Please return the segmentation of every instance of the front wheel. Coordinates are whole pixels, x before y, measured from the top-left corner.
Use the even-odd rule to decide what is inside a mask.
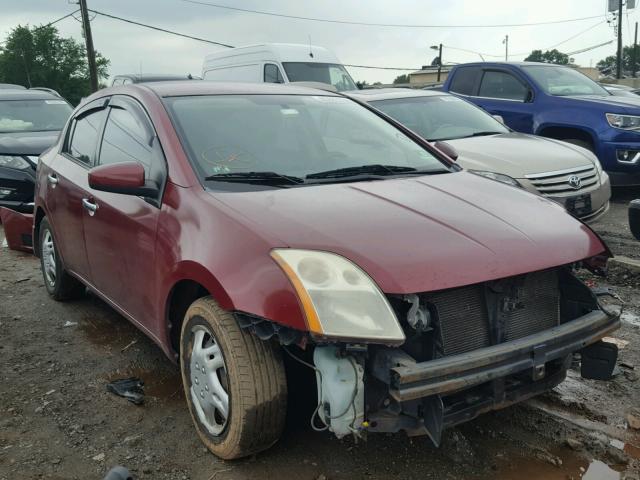
[[[284,366],[280,351],[272,345],[241,329],[231,314],[221,309],[210,296],[195,301],[187,311],[181,330],[181,343],[180,362],[183,384],[190,413],[200,438],[211,452],[224,459],[234,459],[250,455],[269,448],[278,440],[284,427],[287,393]]]
[[[45,286],[49,295],[57,301],[61,301],[79,297],[84,293],[85,289],[84,285],[68,273],[63,266],[54,237],[51,227],[46,217],[40,222],[39,237],[39,247],[41,267]]]

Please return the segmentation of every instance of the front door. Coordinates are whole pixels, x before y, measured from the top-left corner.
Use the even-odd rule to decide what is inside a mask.
[[[156,328],[152,323],[159,318],[160,304],[155,296],[155,251],[157,224],[160,212],[160,198],[144,198],[136,196],[98,191],[89,188],[86,199],[91,206],[84,214],[84,229],[93,285],[102,293],[144,327],[155,334]],[[98,165],[131,161],[139,162],[145,167],[145,179],[152,179],[162,186],[166,177],[166,163],[151,123],[144,111],[134,100],[115,96],[111,101],[97,160]]]

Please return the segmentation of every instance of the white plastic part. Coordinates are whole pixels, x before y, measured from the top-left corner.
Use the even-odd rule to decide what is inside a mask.
[[[314,363],[320,373],[316,372],[318,389],[318,396],[320,407],[318,411],[318,416],[339,439],[351,433],[358,435],[364,419],[364,385],[363,381],[364,369],[353,357],[338,357],[338,348],[331,346],[315,347],[314,356]]]

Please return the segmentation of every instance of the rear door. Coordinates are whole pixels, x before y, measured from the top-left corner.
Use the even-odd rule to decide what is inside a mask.
[[[156,312],[159,306],[155,297],[154,284],[156,235],[161,198],[144,198],[136,196],[98,191],[89,188],[86,200],[92,205],[92,210],[84,211],[84,228],[92,281],[96,288],[143,326],[155,330],[149,323],[158,318]],[[99,148],[98,165],[134,161],[143,165],[146,179],[154,179],[162,188],[166,179],[166,162],[151,122],[140,104],[128,97],[114,96],[110,102],[102,139]]]
[[[478,88],[472,101],[494,115],[501,115],[507,126],[519,132],[528,133],[533,133],[533,89],[525,81],[506,69],[483,69]]]
[[[88,105],[77,113],[70,123],[62,150],[53,160],[47,175],[46,192],[48,215],[55,235],[59,253],[62,257],[66,269],[86,280],[90,280],[90,274],[85,245],[83,219],[85,211],[82,200],[87,196],[88,186],[88,171],[95,163],[98,143],[107,113],[104,106],[106,99],[101,99]]]

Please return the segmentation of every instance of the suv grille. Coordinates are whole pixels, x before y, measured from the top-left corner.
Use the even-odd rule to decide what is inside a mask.
[[[598,175],[595,166],[586,166],[577,168],[545,173],[526,175],[525,176],[542,195],[549,196],[553,196],[565,194],[574,194],[598,184]],[[575,183],[572,184],[572,178],[579,178],[579,185],[577,189]]]
[[[560,320],[560,301],[558,275],[556,270],[547,270],[444,291],[422,294],[422,300],[428,303],[436,321],[436,350],[439,356],[455,355],[534,334],[558,325]]]

